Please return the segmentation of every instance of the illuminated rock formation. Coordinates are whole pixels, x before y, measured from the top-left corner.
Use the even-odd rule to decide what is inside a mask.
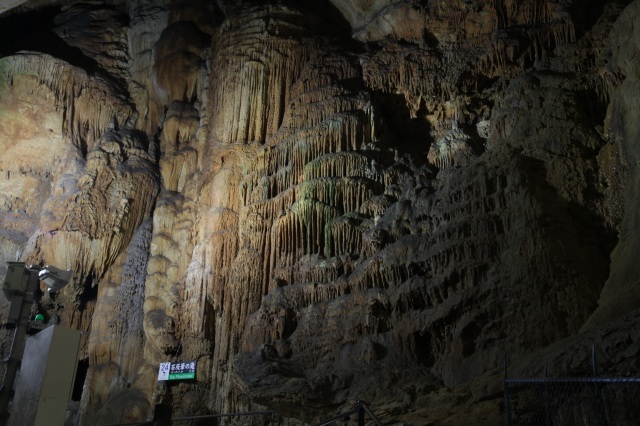
[[[0,15],[0,26],[17,34],[15,43],[0,41],[0,260],[53,264],[74,270],[73,284],[57,295],[42,294],[39,307],[49,320],[84,331],[80,359],[87,370],[78,411],[79,425],[108,424],[149,419],[158,403],[171,405],[174,416],[275,409],[291,424],[313,423],[347,409],[357,400],[366,400],[384,422],[469,424],[464,412],[489,424],[501,423],[502,362],[507,352],[516,371],[533,372],[542,358],[568,374],[587,353],[572,358],[564,352],[599,340],[606,353],[624,341],[631,350],[615,357],[616,369],[626,372],[639,345],[635,256],[637,215],[636,170],[638,71],[638,1],[374,1],[334,0],[318,2],[189,1],[31,2]],[[197,380],[178,384],[156,381],[159,362],[197,360]],[[33,17],[40,28],[21,28]]]

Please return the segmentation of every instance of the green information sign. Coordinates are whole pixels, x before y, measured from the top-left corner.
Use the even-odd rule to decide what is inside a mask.
[[[194,379],[195,377],[195,372],[189,372],[187,373],[173,373],[175,374],[170,373],[168,377],[168,380],[173,380],[190,379]]]
[[[158,376],[158,381],[177,380],[184,380],[195,379],[196,373],[196,360],[185,362],[177,362],[175,363],[171,362],[161,363],[160,366]]]

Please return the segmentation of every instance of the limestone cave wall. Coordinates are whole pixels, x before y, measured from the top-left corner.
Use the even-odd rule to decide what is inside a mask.
[[[150,419],[156,404],[169,404],[175,416],[276,409],[292,425],[312,423],[343,411],[359,399],[367,401],[382,420],[417,424],[467,424],[471,415],[481,424],[501,424],[503,360],[507,353],[513,372],[533,375],[546,363],[555,374],[575,374],[595,343],[611,374],[637,373],[640,344],[640,294],[636,256],[640,242],[640,173],[637,169],[640,134],[640,0],[316,1],[30,0],[0,11],[0,272],[10,260],[72,268],[73,283],[58,294],[40,293],[37,308],[49,321],[83,331],[80,359],[88,369],[72,418],[84,426]],[[196,359],[198,380],[179,383],[157,382],[159,362]],[[6,355],[11,332],[2,329],[2,349]]]

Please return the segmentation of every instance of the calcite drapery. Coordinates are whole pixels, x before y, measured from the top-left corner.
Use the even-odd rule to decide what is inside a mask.
[[[126,123],[135,113],[106,80],[93,80],[83,71],[42,55],[26,53],[3,59],[4,78],[15,83],[4,88],[9,100],[24,97],[23,92],[31,89],[14,82],[24,81],[39,88],[42,97],[51,99],[44,105],[25,103],[25,109],[31,111],[30,120],[38,120],[45,114],[44,124],[49,127],[33,134],[6,134],[6,141],[13,141],[17,151],[6,151],[5,159],[13,162],[12,166],[7,165],[7,172],[24,162],[31,163],[34,156],[46,173],[27,173],[42,176],[50,188],[40,193],[44,196],[40,204],[29,208],[30,214],[35,217],[40,216],[38,232],[30,236],[32,249],[49,253],[43,257],[48,261],[75,269],[79,277],[90,275],[100,278],[114,259],[126,245],[134,230],[149,213],[150,203],[156,192],[157,179],[151,158],[145,150],[146,141],[130,130],[115,130],[116,123]],[[34,144],[38,142],[39,134],[49,133],[48,138],[56,143],[43,145],[49,152],[40,150],[26,151],[24,145],[15,143],[30,138]],[[8,211],[21,210],[20,206],[8,205]],[[32,252],[35,260],[42,255]]]

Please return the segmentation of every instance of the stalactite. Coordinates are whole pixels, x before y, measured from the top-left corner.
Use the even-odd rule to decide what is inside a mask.
[[[307,163],[304,168],[304,180],[310,180],[329,177],[360,177],[369,179],[376,182],[382,182],[382,174],[381,169],[377,162],[357,152],[341,152],[339,153],[323,155]]]
[[[365,144],[369,143],[368,135],[363,132],[363,115],[355,112],[336,112],[316,127],[302,131],[280,142],[272,148],[267,165],[267,173],[272,174],[281,168],[291,165],[293,177],[302,178],[306,164],[319,157],[326,154],[348,151],[357,151]]]
[[[397,199],[387,194],[382,194],[371,198],[361,205],[359,212],[367,217],[373,218],[377,221],[380,217]]]
[[[138,0],[126,3],[131,11],[129,70],[108,69],[127,77],[111,83],[53,59],[24,53],[0,60],[2,91],[36,84],[60,114],[64,137],[78,148],[68,153],[75,168],[90,167],[105,174],[65,175],[51,192],[66,199],[46,202],[38,231],[38,208],[19,190],[0,198],[2,238],[21,228],[30,259],[71,267],[85,280],[65,290],[73,299],[94,277],[102,304],[69,308],[62,321],[86,329],[93,313],[90,364],[102,364],[91,380],[112,384],[106,396],[126,387],[109,379],[136,375],[129,392],[143,392],[145,404],[172,403],[176,414],[184,409],[243,411],[251,401],[276,401],[277,409],[293,411],[303,406],[336,407],[363,387],[351,370],[386,364],[402,365],[398,372],[376,369],[366,383],[376,383],[382,370],[386,384],[397,374],[434,374],[450,388],[469,384],[469,372],[488,371],[495,354],[484,344],[494,339],[508,348],[536,348],[549,342],[561,342],[597,303],[597,284],[573,285],[591,279],[564,259],[545,233],[564,242],[562,232],[574,234],[583,213],[587,213],[590,233],[608,208],[619,210],[615,179],[623,180],[616,132],[623,132],[617,104],[606,107],[625,79],[614,60],[602,65],[608,47],[598,45],[597,34],[610,32],[615,12],[586,28],[566,2],[527,0],[486,0],[398,4],[376,17],[375,25],[393,17],[393,11],[408,7],[423,27],[406,29],[413,39],[382,38],[334,46],[333,30],[291,2],[206,2],[208,15],[193,17],[201,3],[163,1],[154,8]],[[302,365],[306,377],[287,377],[274,370],[245,369],[237,360],[266,343],[278,348],[278,357]],[[198,380],[183,386],[159,386],[151,367],[170,358],[199,359]],[[0,175],[4,188],[37,182],[42,191],[63,172],[3,166]],[[153,210],[153,233],[147,223],[148,262],[138,251],[123,253],[137,225]],[[615,238],[621,219],[611,214],[602,231],[581,239],[577,253]],[[511,326],[520,305],[527,314],[543,305],[535,332],[516,327],[498,337],[498,329]],[[167,31],[187,22],[197,37],[174,51]],[[571,135],[556,138],[546,127],[573,114]],[[149,137],[139,142],[113,136],[133,123]],[[555,111],[531,111],[557,93],[570,93]],[[291,386],[312,386],[307,398],[290,404]],[[415,403],[404,403],[391,411],[414,414]],[[523,134],[524,123],[543,130],[540,135]],[[585,113],[598,118],[592,127],[578,120]],[[414,383],[402,383],[397,394],[413,393]],[[108,412],[115,405],[101,400],[91,402]],[[128,85],[129,95],[115,93],[117,84]],[[597,101],[583,111],[582,97]],[[163,189],[158,199],[157,162]],[[557,168],[573,175],[567,184]],[[121,313],[141,312],[134,321]],[[492,398],[479,391],[480,404]],[[226,7],[223,18],[209,16]],[[460,368],[440,365],[453,359]],[[55,156],[56,168],[67,160]],[[575,198],[565,196],[575,187]],[[112,58],[125,63],[126,55]]]
[[[362,219],[352,215],[344,215],[335,219],[325,227],[325,239],[326,243],[325,252],[325,256],[330,258],[335,256],[339,256],[347,254],[359,255],[362,250],[363,236]]]
[[[0,69],[4,71],[3,80],[12,81],[17,75],[32,75],[38,78],[39,83],[49,88],[54,94],[53,104],[56,109],[64,112],[66,118],[63,124],[63,135],[72,137],[76,135],[86,135],[90,145],[109,129],[115,119],[119,123],[124,124],[135,115],[125,96],[115,91],[112,85],[98,77],[90,78],[84,70],[74,67],[63,61],[43,54],[31,53],[21,53],[1,59]],[[74,113],[77,109],[81,114]]]
[[[405,51],[395,48],[381,51],[363,64],[363,78],[368,86],[378,90],[385,90],[390,87],[396,87],[405,97],[411,119],[416,117],[422,102],[426,103],[428,109],[434,110],[434,101],[438,102],[451,98],[447,94],[457,92],[450,83],[442,79],[439,71],[443,65],[438,56],[428,51],[421,51],[416,48]]]
[[[200,125],[200,115],[197,109],[191,103],[185,102],[172,102],[169,106],[165,114],[162,128],[160,149],[165,158],[188,146],[189,142],[193,140]]]
[[[247,206],[247,215],[254,214],[265,219],[265,221],[273,220],[279,216],[284,215],[285,211],[295,202],[296,196],[296,186],[287,190],[268,200],[260,200]]]
[[[239,20],[228,21],[216,41],[213,55],[219,63],[224,64],[224,70],[215,74],[211,89],[212,108],[213,112],[212,128],[217,140],[228,142],[264,141],[267,137],[275,133],[281,124],[284,112],[282,106],[288,103],[288,89],[297,78],[310,54],[308,45],[300,40],[267,33],[267,23],[271,25],[286,24],[289,19],[295,28],[295,15],[283,14],[280,22],[272,22],[267,10],[257,8],[242,15]]]
[[[376,187],[375,183],[366,179],[360,178],[324,178],[320,179],[308,180],[300,184],[298,195],[298,199],[311,199],[336,208],[343,212],[357,211],[360,207],[360,205],[377,193],[381,192],[381,186]]]
[[[468,144],[470,137],[465,134],[459,129],[451,129],[443,138],[435,142],[430,148],[427,157],[429,162],[442,169],[455,165],[461,165],[468,164],[469,158],[474,154]]]

